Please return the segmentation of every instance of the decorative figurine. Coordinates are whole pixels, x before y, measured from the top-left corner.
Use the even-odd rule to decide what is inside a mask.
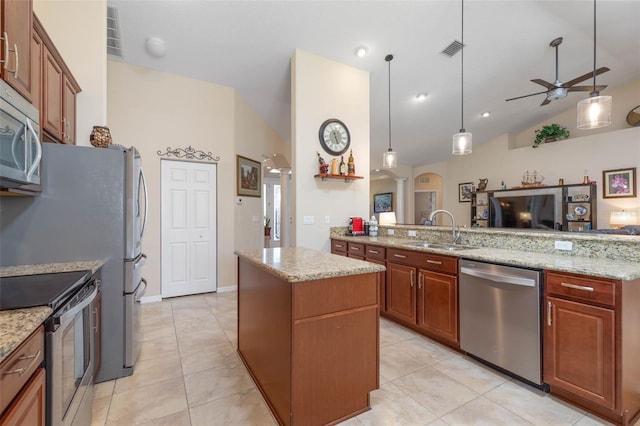
[[[321,156],[319,152],[317,152],[318,159],[320,166],[319,165],[319,170],[321,175],[326,175],[328,174],[329,166]]]
[[[483,191],[485,190],[487,186],[488,180],[487,178],[480,178],[479,181],[477,190],[479,191]]]

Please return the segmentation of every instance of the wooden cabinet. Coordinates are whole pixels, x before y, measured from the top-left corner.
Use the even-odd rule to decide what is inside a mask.
[[[637,360],[640,349],[640,313],[640,280],[624,281],[571,274],[545,271],[543,381],[550,385],[551,392],[603,417],[618,424],[632,424],[640,418],[640,365]]]
[[[562,210],[563,223],[562,230],[566,231],[579,232],[597,229],[597,184],[579,184],[577,185],[567,185],[562,187],[563,195]]]
[[[38,19],[34,17],[34,31],[41,41],[42,49],[40,53],[42,60],[41,72],[42,78],[42,85],[41,89],[42,97],[40,105],[40,122],[43,132],[43,141],[70,144],[76,144],[76,95],[80,92],[80,88],[64,61]]]
[[[31,65],[32,35],[32,0],[2,0],[0,6],[2,13],[0,17],[2,30],[0,36],[3,40],[0,40],[1,74],[3,79],[7,82],[28,100],[32,102],[33,84]]]
[[[457,258],[449,256],[422,252],[396,249],[387,249],[386,301],[386,315],[431,337],[456,348],[459,347],[458,305]]]
[[[0,425],[43,425],[45,420],[45,378],[44,369],[40,367],[44,358],[44,327],[40,326],[0,364],[0,414]]]
[[[381,246],[371,245],[367,244],[365,248],[365,260],[374,263],[387,267],[386,256],[386,248]],[[380,312],[386,312],[386,271],[382,271],[378,273],[379,287],[379,306]]]
[[[348,243],[344,241],[338,240],[333,240],[332,238],[331,243],[331,253],[334,254],[345,256],[347,256],[347,251]]]

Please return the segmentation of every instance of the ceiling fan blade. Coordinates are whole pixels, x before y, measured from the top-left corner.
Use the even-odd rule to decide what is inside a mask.
[[[562,85],[562,87],[567,88],[568,88],[573,85],[579,83],[588,79],[592,77],[593,76],[593,72],[588,72],[581,76],[567,82]],[[596,70],[596,75],[599,75],[606,72],[610,70],[609,68],[605,67],[601,67]]]
[[[508,99],[506,99],[506,101],[510,101],[524,98],[532,96],[534,96],[542,94],[545,94],[549,91],[544,91],[540,92],[527,95],[516,97]]]
[[[593,91],[593,86],[574,86],[567,88],[567,92],[576,91]],[[604,90],[607,86],[608,85],[599,85],[595,86],[595,91],[599,91]]]
[[[539,105],[542,106],[549,104],[551,101],[547,98],[545,98],[543,102]]]
[[[541,79],[533,79],[529,81],[531,81],[549,89],[553,89],[557,86],[555,86],[551,83],[545,81]]]

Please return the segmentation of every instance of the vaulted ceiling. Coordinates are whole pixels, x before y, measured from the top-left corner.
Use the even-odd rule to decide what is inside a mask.
[[[372,165],[379,163],[383,152],[388,148],[388,69],[384,57],[392,52],[391,78],[392,144],[402,164],[417,165],[446,160],[451,154],[451,138],[461,127],[461,55],[447,56],[441,53],[452,41],[461,41],[461,2],[457,0],[377,1],[300,1],[109,0],[108,4],[118,10],[123,62],[234,87],[286,141],[290,142],[290,57],[296,48],[370,72],[371,150]],[[543,94],[505,103],[507,98],[543,91],[543,87],[530,81],[537,78],[553,83],[555,79],[555,49],[548,44],[555,38],[564,37],[559,49],[559,81],[566,82],[593,70],[593,2],[589,0],[511,0],[507,1],[467,0],[464,4],[464,127],[473,134],[475,145],[485,143],[506,132],[518,132],[568,109],[575,108],[578,101],[588,96],[588,92],[571,93],[542,107]],[[640,78],[640,0],[600,0],[597,4],[597,67],[607,66],[611,70],[597,77],[597,84],[609,85],[603,94]],[[148,37],[158,37],[165,41],[166,54],[160,58],[149,55],[144,48]],[[357,46],[367,46],[369,55],[359,59],[354,52]],[[415,98],[420,92],[429,94],[423,102]],[[488,119],[480,116],[483,111],[491,111]],[[592,78],[581,85],[593,84]]]

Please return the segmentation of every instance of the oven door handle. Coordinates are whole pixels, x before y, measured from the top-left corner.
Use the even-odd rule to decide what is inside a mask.
[[[59,317],[59,324],[64,326],[70,322],[76,315],[93,302],[97,295],[98,290],[98,286],[95,286],[94,289],[90,295],[84,299],[78,304],[64,313],[64,314]]]

